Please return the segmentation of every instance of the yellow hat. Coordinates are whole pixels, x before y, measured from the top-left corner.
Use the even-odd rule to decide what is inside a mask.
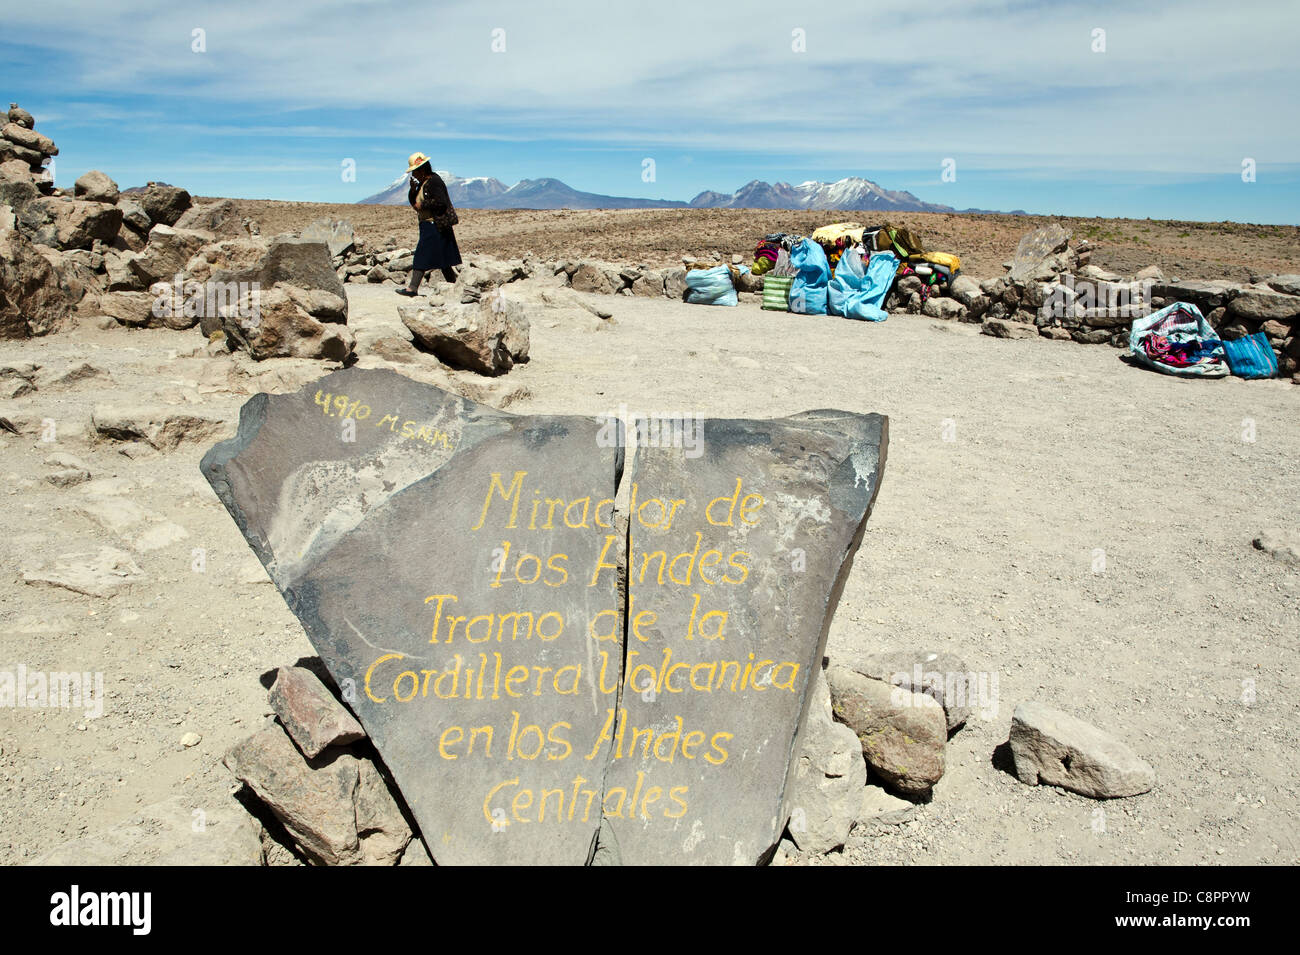
[[[410,155],[408,162],[408,173],[413,171],[420,166],[430,162],[429,157],[419,151]]]

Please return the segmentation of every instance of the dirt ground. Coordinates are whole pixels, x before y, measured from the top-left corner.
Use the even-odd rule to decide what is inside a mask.
[[[588,258],[627,264],[680,265],[681,257],[715,251],[752,258],[755,245],[765,234],[778,231],[808,234],[820,225],[840,221],[880,224],[872,213],[761,210],[597,210],[553,211],[461,209],[457,237],[462,250],[516,259],[529,250],[545,259]],[[1092,263],[1127,275],[1155,263],[1170,277],[1248,282],[1251,276],[1295,272],[1300,251],[1300,227],[1251,224],[1056,217],[1079,239],[1089,239],[1095,250]],[[1022,235],[1050,220],[1035,216],[890,213],[889,222],[914,230],[928,250],[951,252],[962,257],[964,271],[979,278],[1001,276]],[[348,205],[238,200],[244,214],[258,221],[263,234],[297,231],[321,216],[350,219],[359,233],[377,244],[391,238],[404,248],[415,245],[414,212],[403,206]]]
[[[828,654],[908,648],[950,650],[997,684],[995,703],[949,741],[946,775],[909,823],[854,832],[845,850],[817,861],[844,864],[943,863],[1300,863],[1300,801],[1293,767],[1300,726],[1300,575],[1250,546],[1267,526],[1295,529],[1300,390],[1283,382],[1182,381],[1128,367],[1110,347],[981,337],[974,327],[897,314],[880,324],[614,296],[612,324],[581,311],[535,312],[530,362],[493,382],[442,369],[431,356],[406,372],[426,380],[463,383],[482,399],[517,412],[597,414],[625,404],[632,412],[763,418],[828,407],[890,416],[890,448],[879,497],[831,631]],[[56,423],[55,439],[0,433],[6,504],[0,568],[0,668],[103,672],[106,699],[99,719],[71,709],[0,709],[0,864],[21,863],[66,840],[120,821],[142,806],[179,794],[200,807],[231,789],[221,754],[261,725],[269,712],[260,675],[314,651],[197,468],[216,435],[161,453],[86,437],[91,410],[98,403],[161,406],[219,419],[228,435],[248,391],[289,389],[330,367],[301,362],[265,363],[246,378],[247,360],[204,357],[199,332],[100,330],[87,322],[75,332],[0,345],[0,363],[34,362],[39,391],[0,403],[0,416]],[[1154,766],[1159,782],[1148,795],[1102,803],[1013,779],[999,754],[1018,700],[1050,702],[1119,735]],[[145,578],[109,599],[23,582],[23,570],[106,545],[130,551]],[[184,529],[186,536],[147,550],[137,527],[108,531],[81,510],[89,500],[124,497]],[[523,227],[530,214],[469,214],[463,245],[546,251]],[[348,285],[351,327],[365,335],[400,329],[392,287]],[[94,483],[60,489],[45,480],[54,452],[72,453],[88,464]],[[1024,222],[992,232],[988,262],[1004,254]],[[104,374],[71,384],[54,383],[63,372],[87,362]],[[1242,261],[1276,248],[1257,236]]]

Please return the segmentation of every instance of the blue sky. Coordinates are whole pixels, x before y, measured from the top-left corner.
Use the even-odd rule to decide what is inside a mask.
[[[838,4],[649,2],[320,2],[315,4],[146,2],[74,3],[49,1],[6,8],[0,33],[1,91],[34,113],[38,128],[59,143],[55,180],[64,187],[89,168],[101,168],[124,186],[163,179],[202,195],[350,202],[376,192],[404,171],[406,154],[419,149],[456,175],[517,179],[554,176],[583,191],[687,200],[703,189],[730,192],[752,178],[795,182],[858,175],[947,205],[1063,214],[1300,223],[1300,4],[1252,0],[1152,2],[929,1],[915,8],[847,0]],[[654,181],[642,179],[646,158],[654,159]],[[1242,181],[1245,161],[1253,161],[1254,182]],[[943,181],[944,160],[952,160],[955,179]]]

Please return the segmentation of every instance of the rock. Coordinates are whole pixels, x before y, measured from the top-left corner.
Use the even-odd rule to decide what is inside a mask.
[[[232,342],[258,361],[276,357],[290,357],[342,361],[353,352],[354,338],[345,325],[319,321],[301,307],[286,287],[274,287],[242,295],[237,304],[220,310],[221,327]]]
[[[989,296],[985,295],[978,284],[970,277],[963,275],[958,275],[951,283],[949,292],[951,297],[965,307],[972,315],[977,317],[986,311],[991,301]]]
[[[625,512],[651,525],[654,499],[679,496],[681,509],[667,526],[620,528],[604,517],[611,514],[623,441],[615,421],[587,417],[512,416],[385,371],[350,368],[313,382],[296,395],[256,396],[241,414],[241,434],[206,454],[201,468],[284,592],[335,678],[356,684],[356,714],[400,786],[438,862],[584,862],[602,827],[628,865],[682,858],[753,863],[770,855],[789,813],[801,712],[804,711],[848,561],[860,540],[884,453],[885,421],[826,410],[777,421],[710,421],[707,446],[637,448],[638,497]],[[742,546],[750,587],[711,590],[709,610],[691,606],[689,594],[628,567],[628,626],[639,638],[629,651],[626,689],[599,683],[601,663],[620,660],[629,641],[619,608],[620,543],[633,555],[663,549],[667,572],[685,580],[685,561],[700,565],[707,580],[723,573],[717,558]],[[697,669],[726,655],[732,641],[745,650],[724,670],[719,694],[665,684],[656,704],[649,679],[671,649],[674,659]],[[532,576],[527,554],[564,555],[547,573],[544,616],[521,619],[518,589],[493,587],[491,565],[518,581]],[[510,519],[512,493],[551,498],[555,524],[533,533]],[[337,440],[340,419],[356,410],[355,442]],[[514,692],[527,696],[526,708],[499,681],[519,666]],[[546,691],[520,690],[520,678],[544,681]],[[798,586],[792,588],[790,547],[799,559]],[[741,679],[748,651],[758,670]],[[451,633],[451,613],[471,630]],[[723,625],[733,641],[708,640]]]
[[[123,212],[123,226],[128,227],[146,238],[153,224],[147,214],[139,203],[121,196],[118,201],[118,206]]]
[[[273,710],[290,736],[305,757],[314,758],[331,745],[344,745],[365,738],[364,730],[352,715],[321,682],[315,674],[304,667],[279,667],[276,679],[269,692],[269,701]]]
[[[0,205],[8,207],[10,216],[18,213],[30,202],[40,196],[40,192],[33,180],[29,168],[23,162],[11,160],[0,164]],[[8,228],[13,228],[16,224],[16,218],[8,223]]]
[[[284,826],[298,850],[316,864],[333,865],[367,864],[358,831],[358,798],[361,785],[360,761],[347,750],[331,750],[312,760],[304,759],[287,735],[277,726],[271,726],[233,746],[222,760],[235,777],[248,786]]]
[[[1017,777],[1027,785],[1049,784],[1093,798],[1112,798],[1136,795],[1150,790],[1155,783],[1154,770],[1125,744],[1114,737],[1068,714],[1037,702],[1017,704],[1012,721],[1010,739]]]
[[[260,824],[226,793],[211,792],[199,795],[178,796],[135,810],[130,817],[106,829],[87,834],[49,850],[35,859],[33,865],[70,867],[91,866],[109,867],[142,866],[259,866],[264,864]]]
[[[1070,330],[1071,338],[1075,341],[1084,344],[1101,344],[1109,342],[1113,333],[1107,328],[1078,328]]]
[[[119,189],[117,183],[105,174],[97,170],[91,170],[77,179],[74,185],[74,194],[77,198],[104,203],[116,204],[119,198]]]
[[[0,139],[0,163],[12,161],[22,162],[33,173],[41,169],[46,158],[38,151],[17,144],[6,139]]]
[[[188,537],[188,533],[180,526],[128,499],[119,497],[89,497],[73,509],[125,543],[137,552],[142,553],[164,548]]]
[[[365,759],[359,761],[359,780],[355,804],[358,835],[363,864],[389,866],[398,865],[413,838],[413,834],[386,781],[372,761]]]
[[[11,122],[0,128],[0,135],[10,142],[35,152],[44,157],[58,155],[59,150],[52,140],[31,128]]]
[[[1012,282],[1021,284],[1034,279],[1052,277],[1053,271],[1047,264],[1048,257],[1066,251],[1071,232],[1058,223],[1053,222],[1032,231],[1023,236],[1019,242],[1013,258],[1008,278]]]
[[[241,213],[236,202],[229,199],[223,199],[216,202],[190,206],[175,222],[175,229],[202,232],[221,239],[244,239],[249,237],[250,233],[245,219]]]
[[[604,270],[590,263],[583,263],[573,273],[571,279],[571,285],[576,291],[604,294],[612,294],[619,286],[612,285],[606,276]]]
[[[179,741],[181,746],[185,748],[191,748],[199,744],[202,740],[201,735],[191,731],[182,735]]]
[[[662,298],[664,294],[664,278],[661,272],[647,270],[640,273],[631,284],[631,289],[634,296],[657,298]],[[761,278],[757,280],[761,289]]]
[[[191,196],[186,190],[163,183],[149,182],[143,191],[133,194],[133,202],[139,205],[151,223],[169,226],[174,226],[192,204]]]
[[[54,269],[18,229],[0,234],[0,339],[17,339],[46,334],[61,327],[70,314],[74,303],[72,297],[61,285]]]
[[[1286,565],[1292,567],[1300,567],[1300,534],[1289,532],[1276,528],[1270,528],[1261,532],[1260,536],[1251,541],[1254,547]]]
[[[245,272],[258,268],[269,250],[269,243],[257,237],[248,236],[243,238],[226,239],[203,246],[185,263],[184,272],[187,279],[206,284],[212,277],[214,272],[224,271]]]
[[[110,243],[118,233],[122,218],[121,210],[114,206],[100,202],[52,197],[39,197],[27,203],[19,215],[20,222],[29,232],[36,243],[62,249],[90,249],[96,240]]]
[[[343,255],[355,247],[355,237],[352,224],[347,220],[326,217],[312,221],[301,233],[301,238],[326,243],[330,256],[335,257]]]
[[[1181,301],[1196,305],[1205,316],[1213,310],[1226,305],[1239,292],[1239,287],[1232,283],[1224,281],[1181,281],[1175,278],[1155,282],[1150,289],[1150,294],[1153,298],[1163,298],[1169,303]]]
[[[966,314],[966,308],[959,302],[954,299],[937,295],[931,295],[926,301],[922,309],[922,314],[933,318],[960,321]]]
[[[1300,274],[1284,274],[1267,277],[1264,281],[1274,291],[1294,296],[1300,296]]]
[[[107,291],[139,291],[144,289],[145,284],[137,273],[130,268],[130,263],[137,253],[131,252],[120,253],[111,252],[105,256],[106,287]]]
[[[86,482],[90,479],[90,472],[71,468],[62,468],[53,471],[45,475],[45,480],[54,486],[63,488],[70,487]]]
[[[34,128],[34,119],[31,113],[20,107],[15,103],[11,103],[7,115],[8,121],[30,130]]]
[[[787,828],[801,851],[823,854],[844,844],[860,810],[862,790],[866,783],[866,766],[859,741],[852,730],[833,719],[829,689],[820,671],[814,682],[792,789],[790,821]]]
[[[150,231],[148,244],[143,252],[133,256],[128,262],[128,266],[146,286],[159,282],[173,283],[183,275],[187,262],[203,247],[211,242],[213,237],[208,233],[157,225]]]
[[[868,765],[893,789],[908,795],[926,794],[944,773],[944,749],[947,739],[947,720],[943,707],[927,694],[908,691],[858,673],[848,667],[832,665],[827,672],[835,717],[853,730],[860,741]]]
[[[1091,265],[1087,265],[1078,270],[1077,277],[1088,282],[1097,283],[1119,283],[1123,281],[1123,277],[1116,273]]]
[[[102,313],[115,319],[122,325],[141,328],[162,326],[161,316],[154,314],[154,306],[157,301],[157,296],[149,292],[132,292],[117,291],[106,293],[100,297],[99,308]]]
[[[100,404],[95,406],[92,416],[92,425],[96,433],[103,438],[121,441],[143,441],[155,449],[165,452],[175,450],[182,442],[207,440],[223,431],[226,423],[219,419],[181,412],[172,408],[140,405],[120,405]]]
[[[1037,326],[1031,324],[1000,319],[986,319],[981,326],[981,333],[995,337],[1011,339],[1019,339],[1036,338],[1040,335]]]
[[[1283,341],[1292,334],[1292,327],[1290,323],[1276,320],[1265,320],[1260,326],[1260,331],[1263,332],[1270,341],[1279,342]]]
[[[1053,340],[1071,340],[1071,335],[1068,329],[1058,326],[1043,326],[1039,331],[1041,336]]]
[[[894,796],[879,786],[868,785],[862,791],[856,822],[873,833],[877,834],[891,827],[909,822],[916,818],[916,804]]]
[[[981,687],[978,676],[961,659],[950,653],[939,651],[898,651],[859,656],[853,659],[851,668],[856,672],[915,693],[923,693],[931,697],[944,708],[948,732],[952,732],[968,720],[976,702],[983,702],[983,692],[988,687]],[[996,683],[992,691],[996,694]]]
[[[1233,318],[1249,321],[1258,322],[1273,320],[1290,324],[1300,318],[1300,297],[1271,291],[1247,290],[1232,298],[1227,305],[1228,315]]]
[[[665,294],[668,298],[679,301],[683,300],[688,290],[685,280],[686,271],[683,267],[664,270]]]
[[[345,324],[347,320],[348,303],[345,297],[319,288],[300,288],[290,285],[281,285],[292,301],[308,314],[319,321]]]
[[[356,339],[355,350],[359,356],[373,356],[384,361],[400,363],[412,363],[420,360],[421,354],[409,339],[391,334],[376,334],[372,332],[358,332]]]
[[[1134,276],[1134,279],[1139,282],[1150,281],[1160,283],[1165,281],[1165,276],[1162,270],[1158,266],[1152,265],[1139,270]]]
[[[76,553],[63,555],[46,564],[23,571],[23,582],[62,588],[91,597],[102,598],[110,597],[144,578],[144,574],[127,553],[112,547],[103,546],[96,553]]]
[[[473,304],[453,303],[441,306],[400,305],[398,311],[402,321],[413,334],[416,347],[433,354],[451,367],[468,369],[486,375],[494,376],[506,373],[517,363],[528,361],[530,325],[522,305],[499,292]]]

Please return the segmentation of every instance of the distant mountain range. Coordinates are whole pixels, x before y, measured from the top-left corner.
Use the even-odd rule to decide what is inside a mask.
[[[782,182],[772,184],[755,179],[731,194],[709,191],[701,192],[689,202],[609,196],[578,191],[555,178],[526,179],[508,187],[498,179],[487,177],[462,178],[440,171],[454,205],[465,208],[508,209],[743,208],[829,210],[868,210],[953,213],[959,211],[950,206],[924,202],[910,192],[887,190],[863,177],[848,177],[832,183],[808,181],[795,186]],[[404,174],[379,193],[360,200],[361,204],[406,205],[408,177]],[[965,213],[983,213],[989,210],[967,209]]]

